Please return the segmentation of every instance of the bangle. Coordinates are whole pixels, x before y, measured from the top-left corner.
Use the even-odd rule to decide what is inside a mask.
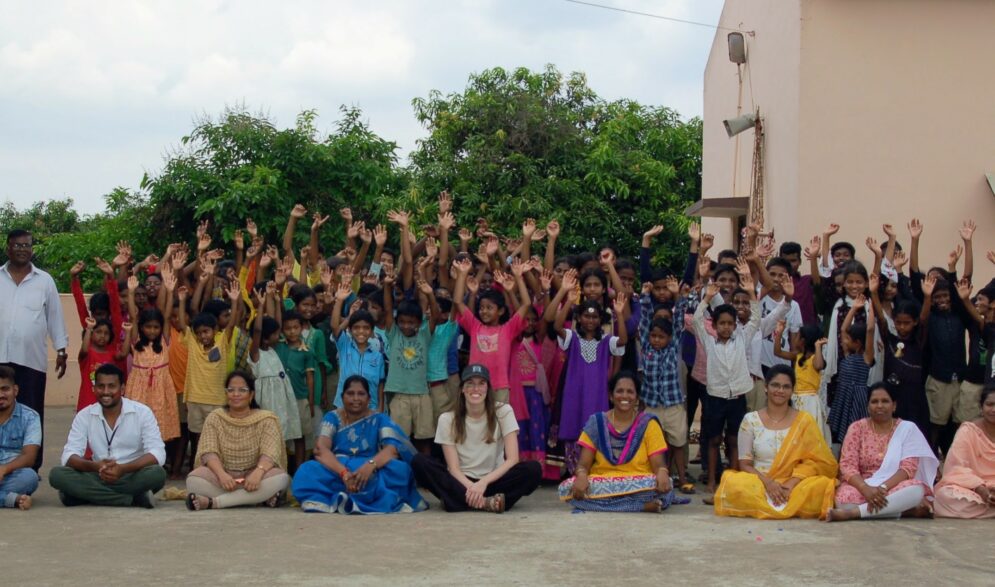
[[[343,468],[339,475],[344,480],[349,473],[349,472],[347,468],[343,467]]]
[[[372,466],[375,472],[378,468],[377,464],[374,459],[371,458],[371,459],[366,462]]]
[[[261,470],[265,473],[269,470],[267,469],[261,465],[257,465],[256,469]]]

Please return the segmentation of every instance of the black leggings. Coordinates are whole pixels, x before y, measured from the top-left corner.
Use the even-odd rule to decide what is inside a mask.
[[[418,485],[427,489],[441,501],[445,510],[451,512],[466,511],[472,509],[466,503],[466,489],[461,482],[450,474],[444,461],[422,454],[416,454],[411,463]],[[487,497],[500,493],[505,494],[505,509],[509,510],[521,498],[532,493],[539,486],[542,475],[542,467],[538,461],[525,461],[516,464],[500,478],[489,484],[485,493]]]

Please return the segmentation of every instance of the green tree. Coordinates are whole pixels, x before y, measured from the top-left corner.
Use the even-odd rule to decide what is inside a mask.
[[[191,237],[196,223],[207,218],[226,240],[251,217],[269,243],[279,242],[290,210],[296,202],[328,215],[347,205],[355,210],[359,219],[378,215],[378,199],[404,189],[404,173],[397,169],[396,144],[373,133],[356,108],[344,108],[333,133],[321,139],[315,126],[316,112],[303,111],[292,128],[278,130],[265,116],[248,114],[243,108],[227,109],[219,119],[202,119],[190,134],[181,140],[182,147],[168,158],[161,173],[143,180],[142,187],[148,191],[153,211],[153,238],[161,242]],[[303,243],[307,230],[301,230],[299,242]]]
[[[560,247],[569,252],[589,251],[605,241],[615,244],[625,256],[638,254],[641,231],[655,224],[665,224],[669,229],[659,242],[656,261],[671,264],[683,255],[686,244],[684,208],[697,198],[700,184],[701,152],[701,122],[697,119],[685,122],[669,108],[643,106],[628,100],[609,102],[598,97],[580,72],[564,77],[555,67],[548,65],[544,71],[491,69],[471,76],[465,91],[444,96],[438,90],[413,102],[417,118],[430,132],[412,155],[414,188],[401,197],[409,209],[431,208],[429,195],[448,187],[454,194],[460,225],[470,224],[478,217],[486,217],[499,233],[515,233],[525,215],[544,221],[557,217],[563,227]]]

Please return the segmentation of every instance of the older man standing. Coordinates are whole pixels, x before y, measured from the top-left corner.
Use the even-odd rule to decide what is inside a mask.
[[[44,423],[44,413],[47,361],[47,338],[51,339],[57,351],[57,377],[62,378],[66,371],[68,338],[57,288],[51,276],[32,264],[33,238],[30,232],[23,230],[14,230],[7,234],[7,261],[0,269],[0,363],[14,369],[20,402],[34,410]],[[39,449],[33,467],[36,471],[41,467],[43,451]]]

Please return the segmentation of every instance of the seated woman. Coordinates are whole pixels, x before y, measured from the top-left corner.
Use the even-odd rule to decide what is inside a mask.
[[[479,364],[471,364],[464,369],[461,378],[461,391],[453,411],[443,413],[438,420],[435,442],[442,446],[445,463],[426,455],[417,454],[411,463],[418,483],[440,499],[446,511],[482,510],[497,513],[501,513],[511,508],[522,497],[530,494],[539,486],[543,467],[536,461],[519,462],[517,433],[518,425],[512,408],[506,404],[496,404],[487,368]]]
[[[259,408],[254,398],[254,378],[248,372],[237,370],[227,376],[225,385],[226,389],[227,408],[214,410],[205,420],[194,462],[201,464],[188,474],[186,484],[188,492],[186,500],[187,508],[191,510],[217,509],[265,503],[269,507],[277,507],[282,492],[287,488],[290,478],[285,472],[286,460],[284,440],[275,414]]]
[[[738,433],[741,471],[726,471],[714,498],[715,511],[717,515],[765,519],[816,518],[823,517],[832,506],[838,466],[816,421],[808,414],[791,408],[790,402],[795,382],[792,367],[777,364],[769,370],[766,378],[767,408],[746,415]]]
[[[984,389],[981,393],[981,417],[976,420],[962,423],[957,432],[945,460],[942,480],[936,485],[934,506],[936,515],[942,517],[979,519],[995,517],[995,387]]]
[[[357,514],[376,514],[419,511],[427,509],[427,505],[416,489],[410,463],[415,451],[406,434],[385,414],[370,410],[371,392],[367,379],[360,375],[352,375],[344,381],[341,399],[344,407],[327,413],[323,419],[315,447],[315,460],[305,462],[294,476],[292,487],[293,494],[305,512]]]
[[[559,487],[560,499],[569,503],[579,510],[620,512],[660,512],[670,506],[674,494],[669,472],[664,463],[664,454],[667,448],[661,425],[654,415],[638,411],[639,386],[635,374],[622,370],[611,379],[609,386],[612,409],[591,415],[584,427],[578,441],[581,451],[575,476],[563,481]]]
[[[841,449],[840,468],[842,482],[835,493],[836,508],[828,512],[826,521],[930,516],[930,508],[924,497],[931,495],[939,462],[916,424],[893,417],[897,406],[893,391],[882,382],[870,387],[868,405],[869,417],[850,424]]]

